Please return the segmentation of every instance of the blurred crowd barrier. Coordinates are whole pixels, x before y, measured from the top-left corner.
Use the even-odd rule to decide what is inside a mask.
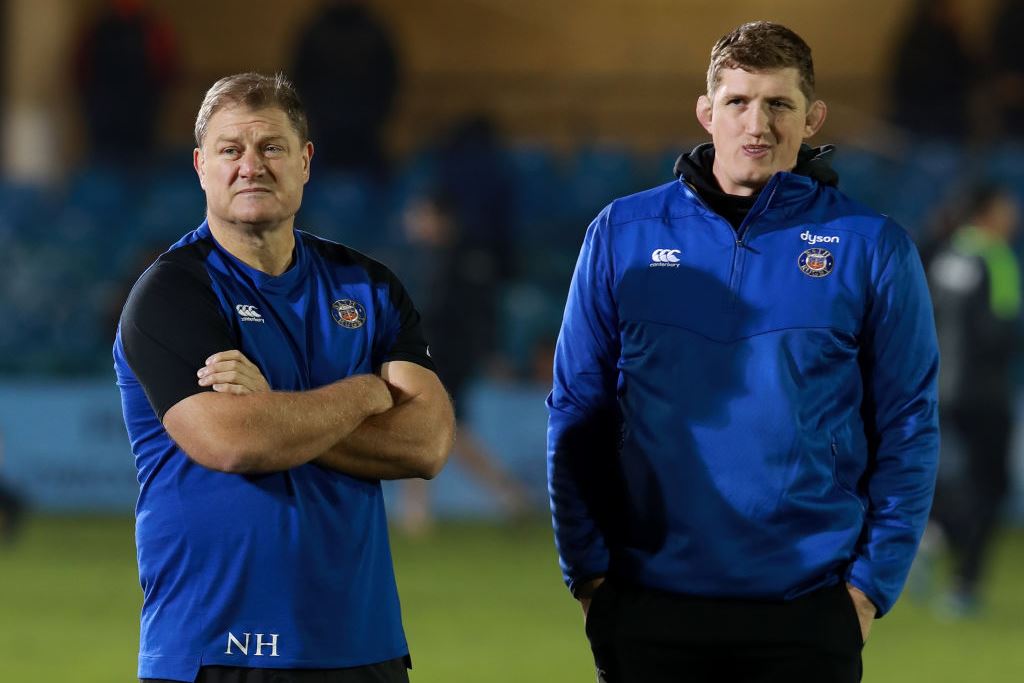
[[[120,399],[112,379],[88,380],[0,381],[0,430],[5,436],[4,478],[23,495],[33,510],[56,513],[132,513],[138,493],[133,458],[121,415]],[[545,451],[546,422],[545,387],[526,383],[479,381],[467,393],[465,415],[474,425],[477,435],[501,461],[504,469],[527,487],[530,502],[539,512],[546,508]],[[480,488],[456,458],[432,484],[433,509],[438,516],[488,518],[503,514],[493,495]],[[385,492],[390,504],[401,506],[397,492],[390,484]]]
[[[119,396],[111,378],[90,380],[0,381],[0,428],[6,437],[5,476],[35,510],[58,513],[131,513],[138,493],[131,451],[121,416]],[[483,379],[475,383],[467,393],[464,419],[471,422],[478,437],[501,462],[504,469],[524,485],[531,508],[539,514],[547,509],[545,463],[546,411],[544,400],[548,388],[537,384]],[[458,457],[431,483],[434,514],[440,517],[499,518],[504,512],[494,497],[465,470]],[[1014,523],[1024,524],[1024,432],[1018,432],[1013,449],[1014,486],[1007,514]],[[385,490],[390,510],[403,505],[399,492],[389,482]],[[1024,395],[1020,397],[1016,412],[1018,424],[1024,424]],[[952,457],[947,464],[956,467]]]

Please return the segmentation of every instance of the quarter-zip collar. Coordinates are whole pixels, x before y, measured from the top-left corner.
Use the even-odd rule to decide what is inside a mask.
[[[715,155],[713,143],[705,143],[696,147],[688,154],[681,155],[676,162],[674,169],[676,176],[690,185],[709,209],[726,220],[737,230],[754,205],[761,191],[749,196],[731,195],[722,191],[712,171]]]
[[[723,192],[713,174],[713,167],[715,150],[712,143],[704,143],[694,148],[690,153],[681,155],[675,163],[674,172],[678,179],[686,183],[710,210],[725,219],[738,232],[769,186],[776,187],[781,177],[789,176],[802,182],[788,183],[796,193],[786,192],[784,196],[769,199],[772,204],[786,203],[791,194],[802,194],[813,187],[815,182],[834,187],[838,185],[838,175],[828,162],[835,146],[830,145],[814,148],[804,144],[801,148],[796,165],[791,173],[776,173],[762,190],[750,196],[731,195]]]

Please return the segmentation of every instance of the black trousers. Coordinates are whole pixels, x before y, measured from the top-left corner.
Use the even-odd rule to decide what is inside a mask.
[[[408,668],[412,667],[409,657],[401,657],[376,664],[340,669],[262,669],[220,666],[206,666],[202,667],[194,683],[408,683]],[[161,679],[140,679],[140,683],[182,683]]]
[[[1001,509],[1009,488],[1010,471],[1009,460],[1013,421],[1009,411],[991,407],[985,410],[961,408],[942,411],[942,428],[955,430],[964,446],[962,475],[954,481],[941,479],[937,485],[933,515],[946,532],[954,560],[954,571],[961,590],[973,594],[983,573],[994,533],[998,527]]]
[[[862,674],[862,636],[856,609],[843,583],[785,602],[713,599],[678,595],[630,585],[611,579],[599,587],[589,608],[586,631],[591,644],[600,683],[802,683],[858,683]]]

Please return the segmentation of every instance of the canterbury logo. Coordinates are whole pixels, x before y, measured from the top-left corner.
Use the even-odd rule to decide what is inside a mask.
[[[264,322],[264,319],[255,306],[239,304],[235,306],[236,311],[242,319],[243,321]]]
[[[682,252],[678,249],[657,249],[652,252],[652,262],[660,262],[679,263],[679,258],[675,255]]]
[[[663,249],[653,250],[651,257],[651,267],[677,267],[680,259],[675,255],[681,253],[681,249]]]
[[[808,231],[804,231],[800,236],[801,239],[812,245],[819,243],[837,243],[841,242],[839,236],[821,236],[812,234]]]

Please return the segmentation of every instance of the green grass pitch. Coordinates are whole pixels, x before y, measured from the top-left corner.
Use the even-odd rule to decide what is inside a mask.
[[[513,528],[474,524],[444,524],[426,538],[414,540],[395,535],[393,546],[406,627],[415,667],[411,676],[413,683],[593,682],[594,678],[579,611],[562,586],[548,526],[541,522]],[[15,548],[0,548],[0,681],[23,683],[110,683],[134,681],[140,594],[134,561],[133,528],[130,518],[75,518],[45,517],[31,520]],[[938,621],[926,607],[905,598],[876,626],[865,652],[865,681],[871,683],[1019,683],[1024,680],[1024,529],[1001,535],[996,551],[986,613],[976,620],[955,622]]]

